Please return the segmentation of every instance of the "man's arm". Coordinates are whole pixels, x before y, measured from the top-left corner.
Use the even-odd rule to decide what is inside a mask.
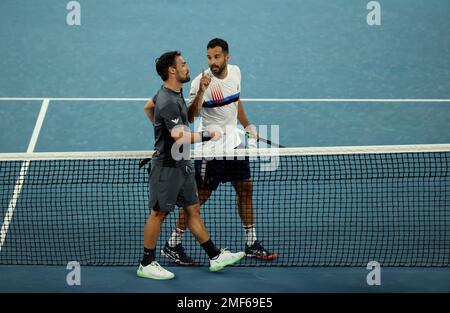
[[[154,112],[155,104],[151,98],[150,100],[148,100],[144,107],[144,110],[147,116],[153,124],[154,122]]]
[[[237,116],[239,121],[246,131],[247,132],[254,138],[257,139],[259,138],[258,135],[256,128],[253,124],[251,124],[245,112],[242,102],[239,99],[238,101],[238,116]]]
[[[193,123],[195,118],[195,117],[199,116],[201,110],[203,99],[204,91],[202,92],[199,90],[194,99],[190,105],[188,109],[188,119],[189,123]]]
[[[190,103],[190,105],[188,109],[188,121],[193,124],[195,117],[199,116],[202,106],[204,93],[208,87],[211,81],[211,76],[207,75],[205,75],[204,70],[203,68],[202,70],[202,75],[199,82],[198,90],[196,91],[196,86],[192,86],[191,90],[191,94],[196,92],[196,96],[195,96],[194,100]]]
[[[239,121],[244,128],[246,128],[249,124],[250,126],[250,122],[248,119],[246,114],[242,103],[241,100],[238,100],[238,112],[237,116]]]
[[[181,126],[177,126],[170,130],[172,138],[179,144],[189,144],[206,141],[210,140],[215,141],[219,139],[221,135],[219,132],[214,131],[206,132],[208,131],[198,132],[191,132],[185,127]]]
[[[189,128],[182,123],[182,119],[178,108],[172,105],[166,106],[159,112],[164,122],[165,126],[170,133],[172,138],[179,144],[188,144],[211,140],[215,141],[221,136],[221,132],[191,132]]]

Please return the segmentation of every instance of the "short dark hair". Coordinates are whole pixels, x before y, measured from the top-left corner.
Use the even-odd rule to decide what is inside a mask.
[[[181,56],[181,52],[177,51],[170,51],[163,53],[159,58],[155,59],[156,71],[163,81],[166,81],[168,78],[168,71],[169,67],[177,65],[175,60],[177,56]]]
[[[224,52],[228,54],[229,52],[228,43],[224,40],[220,38],[215,38],[211,40],[210,40],[207,45],[207,49],[214,48],[218,46],[221,47]]]

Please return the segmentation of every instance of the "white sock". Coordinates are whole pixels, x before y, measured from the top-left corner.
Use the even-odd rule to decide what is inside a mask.
[[[253,243],[257,240],[256,235],[256,230],[254,226],[254,225],[245,226],[245,225],[243,226],[246,234],[246,244],[249,246],[253,245]]]
[[[174,247],[182,242],[182,238],[185,232],[185,230],[184,230],[176,228],[175,229],[172,233],[170,238],[168,241],[168,243],[170,247]]]

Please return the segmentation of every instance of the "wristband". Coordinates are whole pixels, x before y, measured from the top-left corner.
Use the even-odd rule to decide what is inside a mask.
[[[208,141],[212,139],[211,135],[209,131],[202,131],[201,134],[201,141],[203,142]]]

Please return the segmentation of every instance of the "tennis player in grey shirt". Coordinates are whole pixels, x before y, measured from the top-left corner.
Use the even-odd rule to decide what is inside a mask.
[[[218,249],[212,241],[200,215],[200,208],[193,164],[183,148],[192,143],[211,140],[217,140],[220,136],[220,132],[210,132],[206,131],[197,133],[190,132],[187,120],[187,107],[182,94],[182,85],[190,80],[189,69],[180,52],[176,51],[172,51],[162,54],[156,61],[156,71],[163,81],[163,85],[152,99],[147,102],[144,109],[154,126],[155,138],[155,153],[152,159],[149,180],[150,195],[149,206],[151,212],[144,227],[144,251],[142,260],[136,273],[140,277],[163,280],[173,278],[175,275],[161,266],[156,260],[155,253],[157,241],[163,221],[169,212],[173,211],[176,206],[183,207],[187,216],[187,225],[210,259],[210,271],[217,271],[240,260],[245,256],[244,252],[233,253],[224,249]]]

